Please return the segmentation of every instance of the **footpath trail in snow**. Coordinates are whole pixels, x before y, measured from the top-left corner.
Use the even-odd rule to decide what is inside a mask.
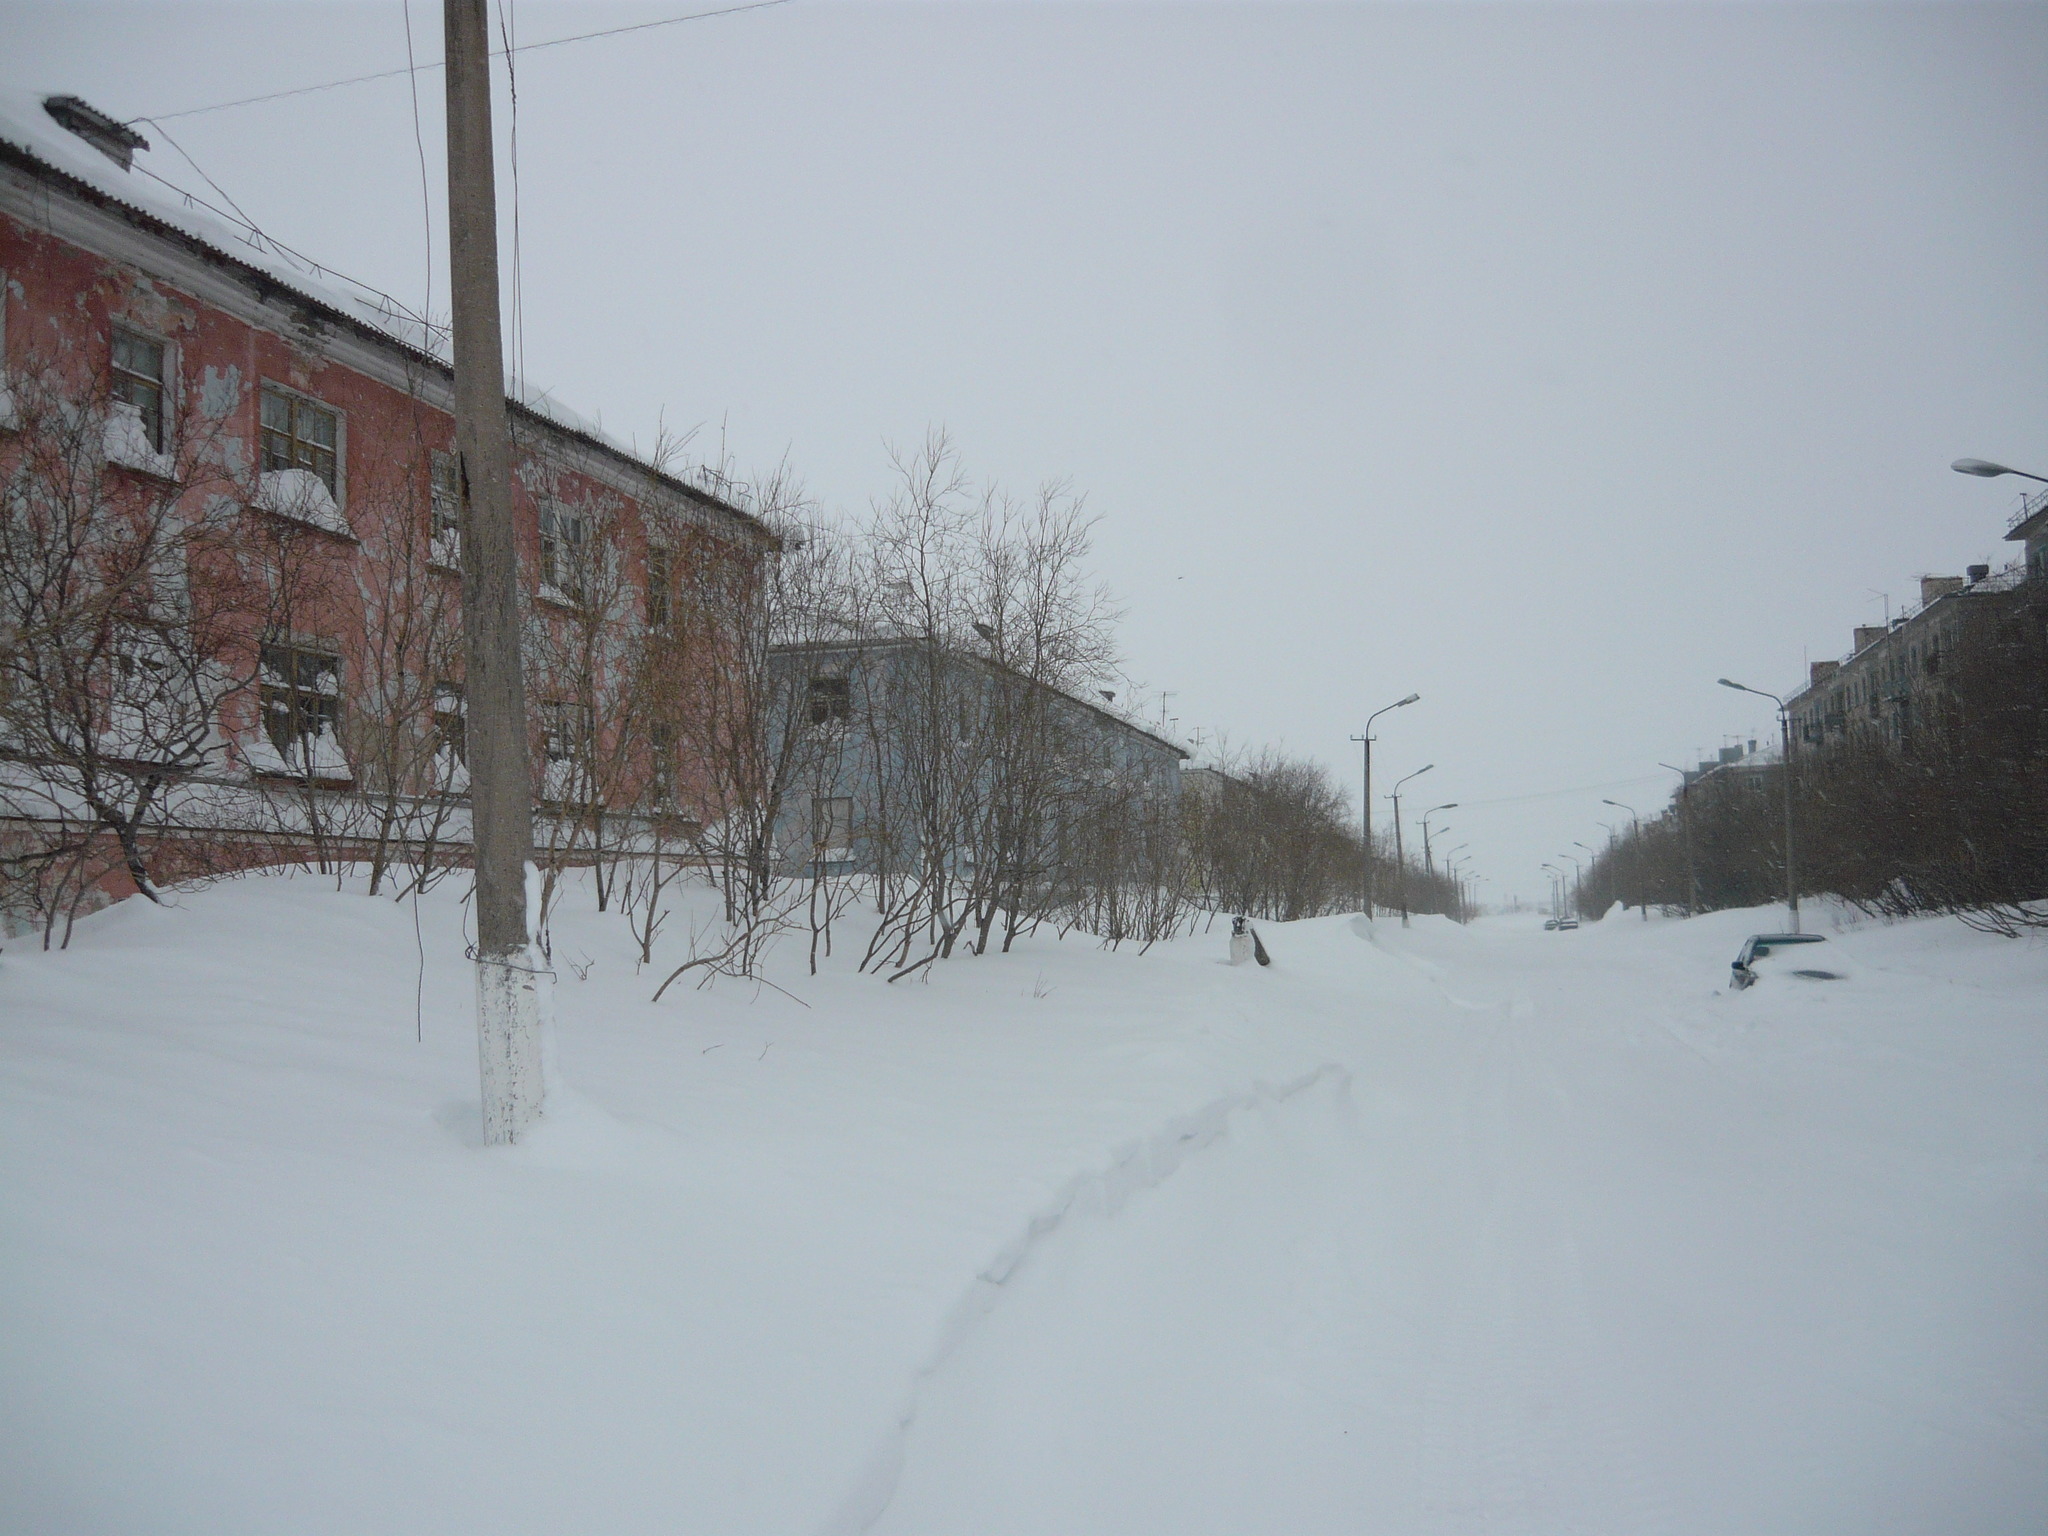
[[[879,1532],[902,1536],[1290,1532],[2038,1532],[2048,1516],[2048,947],[1929,922],[1832,934],[1837,981],[1724,991],[1727,959],[1769,912],[1544,933],[1524,920],[1270,926],[1271,971],[1223,967],[1221,931],[1134,956],[1041,939],[895,989],[790,955],[772,978],[803,1001],[731,987],[650,1004],[621,920],[575,905],[557,923],[563,1092],[531,1146],[491,1153],[475,1145],[475,1071],[454,893],[421,903],[422,970],[409,909],[304,877],[252,879],[87,921],[69,954],[0,956],[0,1532]]]

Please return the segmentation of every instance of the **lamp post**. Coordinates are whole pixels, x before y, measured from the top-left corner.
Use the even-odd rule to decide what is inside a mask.
[[[1643,921],[1647,922],[1647,909],[1643,865],[1642,835],[1639,815],[1632,806],[1604,798],[1602,803],[1628,812],[1631,816],[1634,842],[1633,850],[1639,910]]]
[[[1698,884],[1695,869],[1689,807],[1691,776],[1685,769],[1659,762],[1659,766],[1679,774],[1681,781],[1679,793],[1680,816],[1687,880],[1687,899],[1686,916],[1696,915],[1698,905]]]
[[[1553,865],[1545,862],[1541,867],[1551,874],[1552,905],[1554,915],[1561,918],[1563,914],[1563,906],[1562,883],[1564,879],[1563,872]]]
[[[1369,922],[1374,916],[1374,854],[1371,835],[1370,792],[1372,724],[1380,715],[1419,701],[1419,693],[1412,694],[1369,715],[1364,732],[1350,739],[1362,745],[1363,770],[1362,827],[1363,856],[1362,891],[1364,915]]]
[[[1450,802],[1430,809],[1423,813],[1422,822],[1425,846],[1425,870],[1434,875],[1434,869],[1431,853],[1431,830],[1429,824],[1429,817],[1444,809],[1457,808],[1457,802]],[[1438,831],[1448,831],[1447,827]]]
[[[1434,767],[1433,762],[1397,780],[1394,790],[1389,797],[1393,803],[1396,839],[1397,869],[1400,879],[1402,927],[1407,928],[1410,924],[1403,835],[1400,808],[1400,787],[1411,779],[1429,771]]]
[[[1724,677],[1717,680],[1720,685],[1771,699],[1777,706],[1780,720],[1783,758],[1781,768],[1784,785],[1785,834],[1785,870],[1790,931],[1796,934],[1801,931],[1796,873],[1794,832],[1793,743],[1788,710],[1784,699],[1772,693],[1752,688]],[[1983,469],[1962,471],[1969,473],[1986,473]],[[1958,467],[1966,463],[1974,464],[1980,461],[1958,461]]]
[[[1577,856],[1567,853],[1560,853],[1557,857],[1567,860],[1572,864],[1571,887],[1569,895],[1570,916],[1579,917],[1583,915],[1581,904],[1583,887],[1582,882],[1582,861]]]

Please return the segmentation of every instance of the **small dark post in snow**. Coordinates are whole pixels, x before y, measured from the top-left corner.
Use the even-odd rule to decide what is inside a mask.
[[[548,979],[531,956],[526,882],[532,835],[517,579],[500,315],[486,0],[444,0],[455,414],[463,493],[461,544],[467,726],[476,881],[478,1027],[485,1139],[488,1144],[515,1142],[541,1110],[543,1021],[549,1005]]]

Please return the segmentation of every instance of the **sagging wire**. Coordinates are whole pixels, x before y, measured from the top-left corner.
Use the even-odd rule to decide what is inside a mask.
[[[238,225],[251,245],[283,258],[309,276],[340,281],[377,301],[391,319],[402,319],[420,328],[421,350],[432,353],[434,332],[445,332],[447,327],[435,327],[427,319],[385,291],[317,261],[263,230],[174,138],[151,118],[138,118],[131,121],[150,123],[188,161],[207,184],[229,205],[224,209],[137,162],[130,169],[175,193],[188,206],[205,210],[231,225]]]
[[[435,263],[433,253],[431,199],[428,171],[424,148],[412,29],[410,19],[410,0],[402,0],[412,114],[421,185],[426,278],[423,314],[429,321],[432,314],[432,292]]]
[[[518,50],[516,43],[516,0],[496,0],[502,51],[506,63],[510,109],[510,157],[512,188],[512,277],[513,361],[519,399],[525,398],[527,377],[523,327],[523,264],[522,260],[519,150],[519,107],[515,55]]]
[[[391,69],[209,105],[160,114],[156,118],[136,117],[128,123],[162,121],[276,101],[386,79],[413,72],[443,68],[440,61],[401,69]],[[792,3],[792,0],[750,0],[746,3],[521,45],[521,51],[528,52],[699,20],[727,16]]]

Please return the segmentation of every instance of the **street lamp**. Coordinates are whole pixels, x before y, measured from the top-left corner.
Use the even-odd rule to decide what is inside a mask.
[[[1632,806],[1609,799],[1603,799],[1602,803],[1628,812],[1632,818],[1634,841],[1633,853],[1638,891],[1638,905],[1643,921],[1647,922],[1647,910],[1643,864],[1642,834],[1639,815]]]
[[[1562,871],[1552,864],[1545,863],[1540,866],[1551,874],[1553,914],[1561,918],[1564,914],[1563,882],[1565,877]]]
[[[1695,916],[1698,905],[1698,884],[1695,870],[1689,808],[1691,776],[1686,769],[1659,762],[1659,766],[1679,774],[1681,781],[1679,793],[1680,815],[1687,879],[1687,917]]]
[[[1964,458],[1952,462],[1951,469],[1957,472],[1987,478],[1997,477],[2010,474],[2048,484],[2048,478],[2025,471],[1978,459]]]
[[[1555,856],[1569,861],[1572,865],[1570,900],[1570,915],[1577,917],[1583,916],[1581,901],[1583,889],[1582,880],[1582,861],[1576,855],[1561,853]]]
[[[1434,767],[1433,763],[1412,772],[1398,780],[1390,797],[1393,803],[1396,836],[1397,868],[1400,878],[1402,927],[1406,928],[1410,926],[1404,847],[1400,808],[1400,787],[1411,779],[1429,771]]]
[[[1362,836],[1363,846],[1362,893],[1365,918],[1370,921],[1374,914],[1374,857],[1371,834],[1370,794],[1372,724],[1380,715],[1419,701],[1419,693],[1412,693],[1406,697],[1369,715],[1364,732],[1350,738],[1362,745],[1363,767],[1363,815]]]
[[[1788,709],[1784,699],[1772,693],[1735,682],[1724,677],[1717,680],[1720,685],[1771,699],[1778,707],[1782,739],[1785,821],[1785,869],[1790,930],[1795,934],[1801,932],[1795,864],[1793,770],[1793,743]],[[1967,473],[2018,472],[2001,470],[1995,465],[1979,469],[1962,470]],[[1966,464],[1975,464],[1980,461],[1958,461],[1956,468]]]
[[[1429,824],[1429,817],[1444,809],[1457,808],[1457,802],[1450,802],[1430,809],[1423,814],[1422,821],[1425,844],[1425,868],[1433,875],[1434,871],[1430,849],[1431,830]],[[1442,831],[1449,829],[1438,829]]]

